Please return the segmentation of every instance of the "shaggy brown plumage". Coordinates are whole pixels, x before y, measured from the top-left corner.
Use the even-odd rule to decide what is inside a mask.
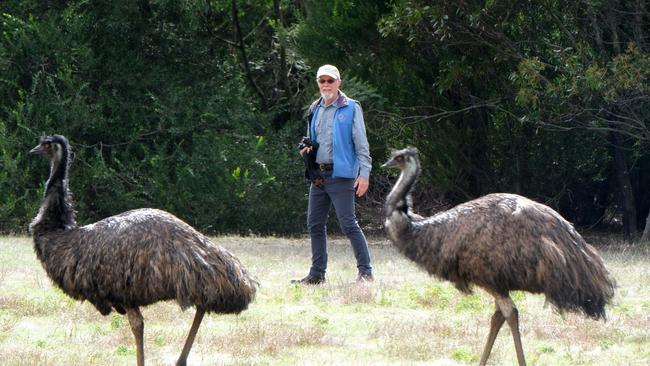
[[[236,257],[184,222],[167,212],[155,209],[140,209],[125,212],[82,227],[77,226],[68,185],[68,171],[70,160],[70,147],[64,136],[55,135],[46,137],[30,152],[42,154],[51,161],[50,177],[47,182],[43,203],[30,228],[33,235],[36,254],[50,278],[68,295],[79,300],[87,300],[95,306],[101,314],[107,315],[114,309],[122,314],[127,314],[137,343],[138,365],[144,365],[143,339],[143,320],[138,308],[163,300],[175,300],[183,309],[195,305],[197,313],[178,364],[184,364],[203,316],[205,312],[238,313],[246,309],[255,296],[257,283],[241,264]]]
[[[500,326],[507,320],[514,337],[519,364],[526,365],[519,335],[517,310],[509,295],[510,291],[519,290],[543,294],[557,309],[581,312],[595,319],[605,319],[605,306],[612,300],[615,285],[596,250],[584,240],[574,227],[551,208],[518,195],[501,193],[486,195],[425,219],[411,212],[409,193],[413,188],[420,171],[416,148],[408,148],[393,152],[391,159],[383,166],[401,169],[400,177],[387,198],[385,227],[392,242],[400,251],[431,274],[451,282],[462,292],[469,293],[472,285],[479,286],[495,297],[496,310],[492,319],[490,333],[480,363],[485,365]]]

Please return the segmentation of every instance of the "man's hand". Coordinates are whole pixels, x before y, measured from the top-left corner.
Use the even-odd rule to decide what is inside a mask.
[[[363,177],[358,177],[355,182],[354,186],[356,189],[356,195],[360,197],[364,195],[367,191],[369,186],[369,180]]]
[[[311,152],[312,147],[306,147],[302,149],[299,152],[302,157],[305,153],[307,153]]]

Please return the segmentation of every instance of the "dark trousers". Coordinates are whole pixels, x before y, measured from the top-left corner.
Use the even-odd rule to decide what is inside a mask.
[[[323,172],[324,184],[319,187],[314,184],[310,185],[308,211],[308,226],[311,238],[312,260],[312,266],[310,270],[310,275],[320,277],[324,276],[327,268],[328,253],[327,244],[327,230],[326,226],[331,206],[334,206],[338,221],[343,233],[347,236],[351,243],[357,263],[357,267],[360,274],[373,274],[366,239],[356,219],[355,210],[355,198],[354,179],[344,178],[332,178],[331,172]]]

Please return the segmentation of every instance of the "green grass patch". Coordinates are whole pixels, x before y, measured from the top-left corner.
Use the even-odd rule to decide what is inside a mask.
[[[310,254],[308,239],[241,237],[220,237],[214,239],[234,253],[258,278],[261,284],[256,301],[240,316],[208,314],[204,319],[188,361],[193,365],[476,365],[480,358],[494,308],[493,298],[477,287],[472,295],[462,295],[451,284],[433,278],[397,253],[383,238],[370,239],[376,281],[371,284],[353,284],[356,274],[353,255],[346,239],[334,238],[330,243],[328,283],[316,287],[292,285],[288,280],[304,276],[309,266]],[[90,303],[72,300],[51,284],[34,254],[31,239],[26,237],[0,237],[0,358],[2,365],[135,365],[135,344],[127,318],[116,313],[102,317]],[[614,304],[608,308],[608,322],[594,321],[573,313],[559,314],[544,305],[544,297],[519,291],[510,294],[519,310],[523,346],[529,365],[650,365],[650,275],[649,251],[614,245],[603,251],[605,261],[619,284]],[[145,354],[147,365],[172,365],[180,353],[194,315],[193,309],[184,312],[172,301],[141,308],[145,323]],[[516,356],[509,327],[505,324],[497,338],[489,365],[516,365]]]

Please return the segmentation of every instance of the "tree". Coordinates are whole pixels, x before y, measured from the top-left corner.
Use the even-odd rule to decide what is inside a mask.
[[[616,2],[604,1],[600,2],[578,2],[574,7],[566,4],[551,13],[558,21],[561,38],[559,42],[547,45],[545,56],[530,57],[523,61],[537,66],[521,68],[514,76],[517,82],[521,102],[540,116],[540,123],[547,128],[569,131],[578,128],[594,131],[600,134],[604,142],[610,145],[616,190],[618,194],[618,206],[622,216],[625,236],[629,238],[637,234],[637,224],[642,221],[637,208],[642,202],[636,197],[639,193],[638,176],[632,172],[634,164],[629,160],[645,154],[650,136],[648,128],[649,76],[650,47],[643,35],[649,18],[643,1]],[[623,18],[623,14],[634,14],[633,21]]]

